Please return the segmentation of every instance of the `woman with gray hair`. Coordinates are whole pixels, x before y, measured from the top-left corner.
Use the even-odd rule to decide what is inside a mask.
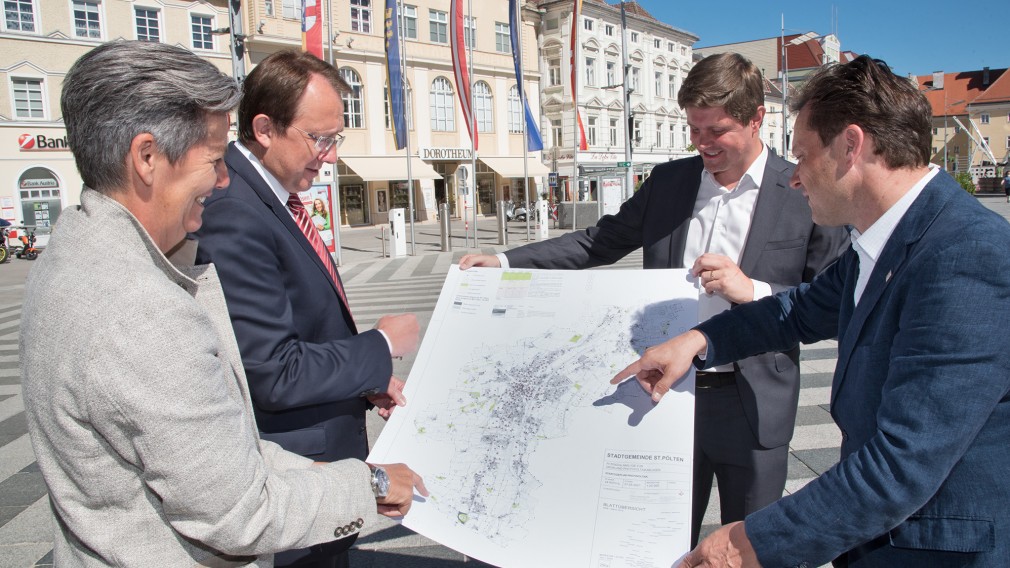
[[[229,115],[239,98],[236,82],[185,49],[157,43],[117,42],[101,45],[78,60],[66,76],[61,103],[71,148],[85,184],[80,205],[66,210],[55,227],[48,247],[28,277],[21,327],[21,374],[29,432],[56,519],[55,564],[79,566],[271,566],[273,551],[309,546],[355,533],[375,518],[376,502],[367,465],[357,459],[319,465],[258,438],[241,361],[214,267],[174,264],[165,256],[201,225],[204,198],[229,182],[223,159],[228,140]],[[411,502],[412,488],[397,488],[381,501],[405,513]]]

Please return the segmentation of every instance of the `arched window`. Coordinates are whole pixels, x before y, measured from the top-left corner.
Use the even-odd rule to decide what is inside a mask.
[[[412,90],[409,81],[404,81],[406,90],[405,95],[406,117],[408,130],[413,130],[412,109]],[[384,88],[384,103],[385,125],[385,129],[391,129],[391,106],[389,96],[388,82]]]
[[[348,67],[344,67],[339,70],[340,76],[351,86],[351,92],[342,96],[344,107],[344,116],[345,128],[364,128],[363,96],[362,91],[363,87],[359,74],[353,69]]]
[[[510,133],[522,133],[522,115],[523,113],[519,91],[517,86],[512,86],[509,92],[508,99],[508,127]]]
[[[473,86],[474,100],[474,112],[478,127],[478,132],[491,132],[493,129],[493,101],[490,87],[485,81],[479,81]]]
[[[453,100],[454,92],[451,84],[445,77],[438,77],[432,83],[430,95],[431,117],[431,127],[433,131],[454,131],[454,104]]]

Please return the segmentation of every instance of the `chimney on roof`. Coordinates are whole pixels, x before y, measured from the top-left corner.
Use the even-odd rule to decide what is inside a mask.
[[[990,68],[988,67],[984,67],[983,70],[983,86],[988,86],[990,82]]]
[[[933,76],[933,80],[932,89],[944,89],[944,71],[936,71],[932,74]]]

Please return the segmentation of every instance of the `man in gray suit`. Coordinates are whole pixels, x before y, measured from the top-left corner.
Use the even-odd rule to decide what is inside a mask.
[[[764,83],[759,70],[741,55],[731,53],[708,56],[690,71],[677,97],[686,111],[692,140],[701,155],[656,166],[640,190],[613,216],[604,216],[595,227],[493,256],[471,255],[461,258],[460,267],[500,265],[560,269],[580,269],[612,263],[642,246],[644,268],[690,268],[707,291],[699,297],[700,319],[812,279],[847,247],[844,230],[820,228],[813,223],[807,202],[787,187],[794,166],[769,151],[761,141],[760,131],[764,115]],[[799,388],[798,345],[783,351],[768,353],[697,372],[696,394],[692,545],[697,542],[714,478],[718,480],[722,524],[736,521],[781,497],[786,481],[788,449],[796,416]]]
[[[61,103],[71,149],[85,183],[80,205],[62,213],[46,250],[28,277],[21,327],[21,374],[29,432],[56,521],[54,563],[59,566],[273,566],[273,552],[311,545],[358,533],[379,511],[397,516],[409,510],[415,486],[425,494],[420,478],[403,464],[385,465],[386,477],[374,478],[366,464],[353,459],[319,464],[259,439],[242,364],[215,269],[170,261],[166,253],[177,252],[187,233],[200,228],[204,199],[229,182],[223,159],[228,140],[229,112],[239,100],[236,83],[207,62],[181,48],[156,43],[114,42],[99,46],[78,60],[66,75]]]

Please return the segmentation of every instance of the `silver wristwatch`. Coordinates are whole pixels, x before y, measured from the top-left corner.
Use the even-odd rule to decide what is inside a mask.
[[[388,495],[390,482],[386,470],[382,467],[370,465],[371,473],[371,486],[376,499],[385,499]]]

